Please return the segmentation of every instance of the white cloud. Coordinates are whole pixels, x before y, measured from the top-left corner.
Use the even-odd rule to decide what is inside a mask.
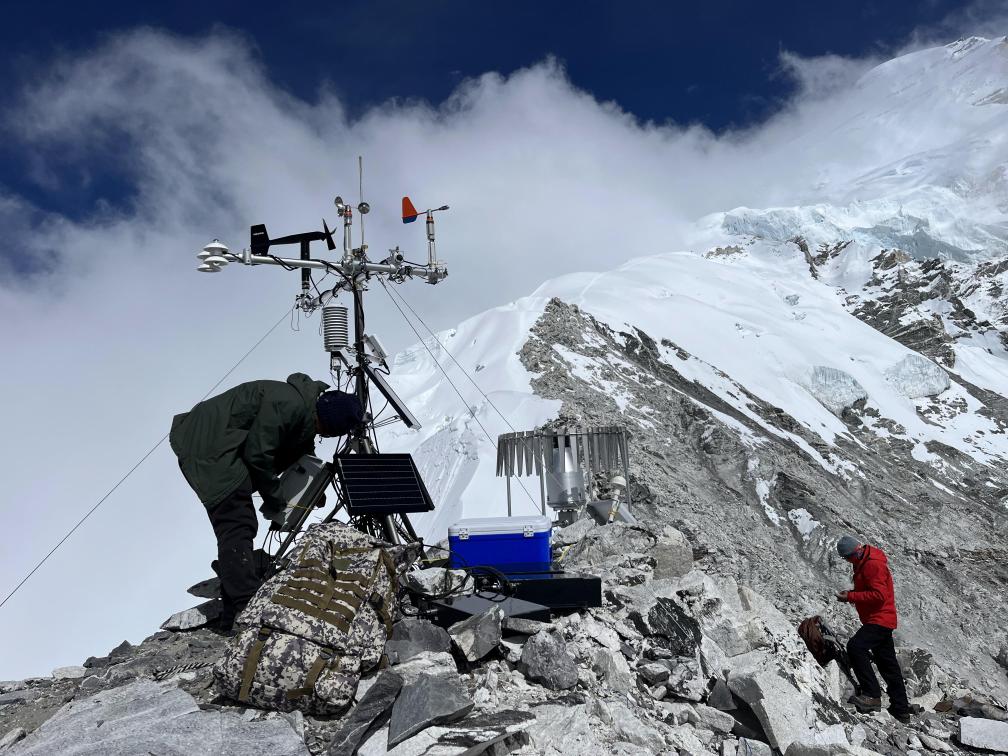
[[[0,315],[5,363],[0,379],[5,431],[0,452],[7,464],[0,506],[11,546],[0,552],[0,568],[11,586],[169,427],[172,414],[188,409],[282,313],[297,292],[296,277],[276,269],[230,270],[212,277],[196,274],[194,252],[215,235],[237,249],[247,243],[248,224],[265,222],[275,236],[319,227],[323,215],[333,221],[332,195],[356,196],[356,155],[366,156],[367,242],[380,254],[395,244],[422,258],[423,228],[398,223],[398,201],[407,192],[419,205],[452,205],[439,220],[439,248],[452,273],[439,287],[406,286],[403,292],[437,328],[526,293],[547,277],[574,270],[611,268],[632,256],[677,250],[697,216],[741,205],[761,207],[815,199],[893,156],[902,155],[909,132],[915,149],[945,144],[966,127],[955,122],[900,124],[872,133],[847,129],[866,62],[784,55],[782,63],[802,84],[800,95],[765,125],[717,137],[703,128],[648,125],[572,86],[559,66],[551,60],[505,77],[492,73],[464,83],[446,103],[392,102],[349,121],[339,100],[324,90],[313,103],[297,100],[272,85],[246,40],[223,33],[189,40],[142,29],[113,38],[89,55],[61,61],[30,85],[20,106],[6,116],[8,133],[35,153],[34,174],[50,186],[107,164],[135,191],[131,204],[79,222],[40,212],[18,196],[0,196],[0,218],[16,253],[42,261],[41,270],[27,277],[0,267]],[[163,446],[2,610],[0,678],[21,676],[102,652],[126,636],[136,641],[185,601],[183,586],[207,576],[214,543],[204,514]],[[322,377],[326,363],[314,319],[295,334],[281,326],[226,384],[301,370]],[[395,348],[414,340],[378,289],[368,295],[371,328]]]

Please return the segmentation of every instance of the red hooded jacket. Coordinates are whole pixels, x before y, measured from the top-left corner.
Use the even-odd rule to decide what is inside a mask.
[[[879,548],[865,545],[861,558],[854,563],[853,582],[853,589],[847,593],[847,601],[854,604],[862,624],[874,624],[894,630],[897,628],[897,616],[892,575],[889,569],[886,555]]]

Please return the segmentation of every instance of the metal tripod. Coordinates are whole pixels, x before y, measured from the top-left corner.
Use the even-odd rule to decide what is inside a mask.
[[[367,414],[370,404],[367,365],[369,361],[364,346],[364,319],[361,275],[352,280],[350,288],[354,303],[354,365],[352,369],[355,380],[355,394]],[[394,515],[386,515],[380,518],[367,515],[350,516],[351,525],[369,535],[382,538],[390,543],[414,542],[419,540],[408,517],[404,512]],[[335,474],[335,461],[325,466],[325,485],[317,486],[311,499],[304,502],[299,516],[271,559],[274,570],[281,565],[285,555],[303,530],[310,516],[328,488],[336,488],[332,485]],[[348,445],[350,453],[361,454],[373,454],[376,450],[372,441],[373,421],[368,412],[366,422],[352,432]],[[341,492],[339,498],[321,522],[331,522],[347,504]],[[343,361],[342,354],[337,357]]]

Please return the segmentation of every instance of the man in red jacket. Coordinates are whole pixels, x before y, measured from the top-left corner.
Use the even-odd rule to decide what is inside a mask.
[[[854,604],[863,625],[848,642],[847,647],[851,665],[863,692],[850,701],[862,714],[881,710],[881,692],[879,683],[871,664],[873,660],[885,682],[890,703],[888,710],[892,716],[902,722],[909,721],[911,713],[902,672],[894,649],[893,632],[897,627],[897,616],[892,576],[884,553],[876,547],[862,544],[850,536],[844,535],[837,543],[838,554],[853,565],[853,590],[836,593],[837,600]]]

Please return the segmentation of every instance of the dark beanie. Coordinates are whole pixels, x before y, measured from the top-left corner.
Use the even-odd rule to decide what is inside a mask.
[[[317,400],[316,408],[319,421],[320,432],[324,436],[334,437],[344,435],[360,426],[364,418],[364,410],[356,395],[334,390],[322,393]]]
[[[854,554],[859,546],[859,542],[854,538],[848,535],[845,535],[838,540],[836,548],[839,555],[844,558],[848,558]]]

